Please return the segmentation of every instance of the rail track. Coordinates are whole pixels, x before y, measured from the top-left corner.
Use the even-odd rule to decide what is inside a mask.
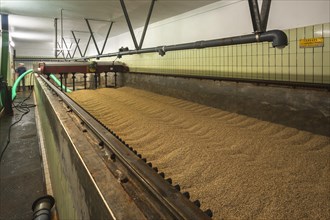
[[[211,219],[212,215],[212,211],[208,209],[204,211],[200,209],[200,203],[198,200],[194,201],[189,200],[190,197],[188,192],[181,192],[179,184],[173,187],[171,178],[165,178],[165,174],[160,171],[144,158],[134,149],[118,137],[113,131],[87,112],[79,105],[72,100],[57,87],[47,80],[44,76],[40,75],[40,77],[47,87],[52,90],[67,107],[72,112],[78,117],[82,124],[98,141],[100,149],[99,155],[103,157],[109,170],[113,173],[120,182],[122,186],[139,208],[147,219]]]

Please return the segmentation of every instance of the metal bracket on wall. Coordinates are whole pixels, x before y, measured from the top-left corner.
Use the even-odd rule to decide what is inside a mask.
[[[149,23],[152,13],[154,6],[154,4],[156,0],[151,0],[151,4],[149,9],[146,21],[144,27],[142,35],[140,41],[139,45],[138,45],[134,31],[132,27],[131,23],[126,7],[124,0],[120,0],[121,6],[125,16],[130,33],[136,50],[142,49],[142,47],[144,40],[145,36]]]
[[[258,0],[248,0],[250,12],[252,20],[253,27],[254,29],[254,33],[261,33],[266,31],[267,27],[268,19],[270,10],[271,0],[263,0],[262,3],[261,14],[260,12],[258,2]]]

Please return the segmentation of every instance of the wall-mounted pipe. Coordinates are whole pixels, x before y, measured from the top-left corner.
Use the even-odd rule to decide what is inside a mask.
[[[163,56],[166,52],[171,51],[183,50],[192,49],[201,49],[210,47],[225,46],[243,44],[261,42],[272,42],[272,46],[278,48],[282,48],[288,45],[288,41],[287,36],[283,31],[279,30],[273,30],[265,32],[254,34],[245,35],[226,38],[204,41],[200,41],[189,43],[180,44],[167,46],[161,46],[136,50],[131,50],[123,51],[101,55],[89,56],[84,57],[77,59],[71,59],[76,60],[97,58],[108,57],[112,57],[116,56],[120,58],[121,56],[128,55],[147,53],[156,52]]]

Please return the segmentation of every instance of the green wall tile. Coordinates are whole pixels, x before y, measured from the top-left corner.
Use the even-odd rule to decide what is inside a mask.
[[[290,29],[289,34],[289,41],[296,41],[297,39],[297,30],[295,27],[294,29]]]
[[[305,38],[313,38],[314,36],[314,26],[307,26],[309,27],[305,27]]]
[[[308,67],[313,67],[314,63],[314,57],[313,55],[315,54],[311,53],[305,53],[305,66]]]
[[[329,67],[330,65],[330,52],[324,52],[323,55],[323,66],[325,66]]]
[[[312,37],[322,37],[323,35],[323,25],[321,24],[317,25],[314,25],[314,31],[313,35],[315,35]]]
[[[327,24],[323,24],[323,36],[326,37],[330,37],[330,23],[325,23]]]
[[[303,26],[302,28],[298,28],[297,31],[297,40],[299,41],[301,39],[305,39],[305,29]]]

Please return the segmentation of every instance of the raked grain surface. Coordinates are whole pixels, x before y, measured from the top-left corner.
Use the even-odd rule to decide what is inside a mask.
[[[330,219],[330,138],[268,122],[208,107],[187,101],[131,88],[125,87],[117,89],[84,90],[73,92],[70,96],[92,114],[110,128],[129,144],[156,166],[169,177],[173,179],[173,184],[180,184],[183,191],[189,191],[193,200],[198,199],[202,202],[202,209],[210,208],[214,214],[214,219]]]

